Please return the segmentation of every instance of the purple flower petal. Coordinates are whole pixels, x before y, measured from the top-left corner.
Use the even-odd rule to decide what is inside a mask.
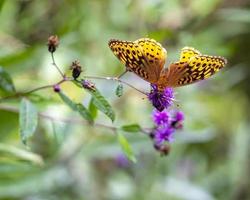
[[[176,122],[177,121],[183,121],[184,119],[184,113],[180,111],[177,111],[175,115]]]
[[[156,85],[152,84],[151,85],[151,90],[149,94],[148,93],[148,98],[152,103],[155,108],[160,111],[164,110],[165,107],[166,109],[172,105],[173,103],[174,97],[174,93],[172,88],[165,88],[165,90],[163,92],[159,91]]]

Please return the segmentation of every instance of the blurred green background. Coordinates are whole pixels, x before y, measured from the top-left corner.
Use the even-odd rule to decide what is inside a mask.
[[[11,75],[18,92],[48,84],[52,84],[60,80],[60,76],[51,64],[51,59],[46,46],[48,35],[55,34],[60,37],[60,45],[55,54],[56,61],[62,69],[67,71],[72,61],[79,59],[86,75],[115,76],[122,72],[124,68],[110,50],[107,45],[110,38],[133,40],[144,37],[155,38],[168,50],[168,63],[178,59],[180,49],[185,46],[193,46],[205,54],[225,56],[228,60],[227,67],[207,81],[176,89],[176,97],[181,110],[185,113],[186,118],[183,131],[177,133],[175,141],[171,146],[171,153],[166,157],[162,157],[155,151],[149,138],[139,133],[125,133],[137,157],[137,164],[122,162],[122,152],[114,132],[103,128],[91,128],[83,124],[75,123],[66,123],[56,119],[62,116],[69,119],[77,117],[57,96],[51,89],[40,91],[31,99],[40,111],[52,116],[54,120],[39,118],[39,125],[27,148],[19,140],[18,113],[2,109],[7,106],[19,108],[20,99],[4,101],[0,103],[0,199],[55,200],[81,199],[108,200],[122,199],[137,200],[142,199],[171,200],[250,199],[250,146],[249,121],[250,75],[249,71],[250,61],[250,4],[248,0],[167,0],[120,0],[53,0],[49,1],[27,0],[0,1],[0,65]],[[117,98],[114,93],[117,83],[102,80],[94,81],[97,87],[112,105],[116,113],[115,125],[138,123],[144,127],[152,126],[151,116],[152,106],[140,93],[125,86],[123,97]],[[70,83],[64,83],[63,90],[73,99],[88,104],[89,98],[88,94]],[[143,90],[149,91],[149,84],[130,73],[123,76],[124,80]],[[113,125],[104,115],[99,114],[97,121],[109,125]]]

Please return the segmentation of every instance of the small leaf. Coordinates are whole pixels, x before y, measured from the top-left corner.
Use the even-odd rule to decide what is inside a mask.
[[[73,111],[77,111],[84,119],[91,123],[93,123],[93,119],[91,114],[90,113],[87,108],[85,108],[82,104],[78,103],[78,104],[75,103],[68,97],[63,93],[61,92],[58,93],[59,95],[66,105],[68,105]]]
[[[112,122],[114,121],[115,117],[114,110],[113,112],[112,108],[108,102],[100,93],[97,89],[93,90],[87,90],[92,96],[93,100],[93,104],[102,112],[112,120]]]
[[[97,117],[98,113],[97,107],[95,106],[93,102],[93,98],[92,97],[89,103],[88,109],[91,114],[93,119],[95,119]]]
[[[135,157],[132,149],[129,143],[125,137],[122,135],[124,134],[118,133],[118,140],[121,146],[124,153],[127,157],[130,160],[135,163],[136,162],[136,158]]]
[[[23,98],[21,102],[20,109],[19,117],[20,131],[21,139],[24,144],[26,144],[28,138],[31,137],[34,133],[36,129],[38,120],[38,115],[36,107],[28,100],[24,98]]]
[[[128,132],[140,132],[141,131],[141,127],[137,124],[131,124],[129,125],[125,125],[121,127],[122,130]]]
[[[91,114],[88,109],[83,106],[83,105],[79,103],[80,104],[76,104],[77,106],[77,110],[82,117],[88,121],[92,123],[93,123],[93,119]]]
[[[15,88],[13,84],[13,82],[9,74],[1,67],[0,68],[0,90],[1,90],[6,93],[13,93],[15,92]]]
[[[116,89],[116,94],[119,98],[120,97],[123,95],[123,85],[120,83],[119,83]]]

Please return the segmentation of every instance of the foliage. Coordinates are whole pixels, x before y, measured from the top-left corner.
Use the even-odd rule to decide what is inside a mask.
[[[250,173],[249,122],[250,75],[249,71],[250,61],[249,57],[250,33],[249,23],[250,7],[248,1],[199,0],[181,1],[174,0],[142,1],[118,1],[114,0],[100,1],[6,1],[0,2],[0,172],[0,199],[143,199],[250,199]],[[153,126],[151,114],[152,107],[143,94],[137,91],[133,87],[141,91],[150,91],[150,86],[130,72],[118,79],[114,79],[125,70],[108,48],[108,41],[113,38],[133,41],[143,37],[150,37],[160,42],[168,51],[167,64],[178,59],[180,49],[185,46],[192,46],[209,55],[222,55],[230,61],[226,68],[209,80],[175,90],[176,101],[174,106],[180,106],[185,114],[185,122],[182,131],[177,133],[173,143],[167,149],[168,155],[163,157],[155,150],[148,136]],[[61,41],[51,53],[46,50],[46,39],[53,34],[57,34]],[[59,67],[67,77],[71,77],[70,64],[73,68],[76,79],[64,79],[54,65]],[[102,79],[93,79],[94,85],[83,85],[83,80],[89,81],[87,75],[106,77]],[[131,160],[137,162],[130,162],[120,155],[125,155]],[[82,68],[79,78],[78,70],[80,64]],[[78,59],[79,63],[73,60]]]

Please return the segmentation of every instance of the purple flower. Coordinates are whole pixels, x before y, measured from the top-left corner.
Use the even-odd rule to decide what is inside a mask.
[[[149,94],[148,93],[148,98],[152,103],[155,108],[160,111],[164,110],[165,107],[166,109],[172,105],[173,103],[174,97],[174,93],[172,88],[165,88],[163,92],[161,91],[159,91],[157,86],[153,84],[151,84],[151,90]]]
[[[88,80],[82,80],[82,84],[83,88],[93,91],[95,91],[96,87],[95,89],[95,84]]]
[[[157,110],[154,110],[153,113],[153,121],[154,121],[156,125],[168,124],[169,122],[170,117],[169,116],[168,112],[165,111],[161,112]]]
[[[175,120],[178,121],[183,121],[184,119],[184,113],[180,111],[177,111],[175,115]]]
[[[171,125],[173,128],[178,129],[182,129],[183,125],[184,117],[184,113],[180,111],[177,111],[175,114],[175,115],[172,120]]]
[[[160,145],[166,141],[171,142],[173,141],[173,136],[175,129],[169,126],[162,126],[164,127],[160,127],[156,129],[155,130],[154,135],[155,143],[156,145]]]
[[[57,84],[53,86],[54,92],[60,92],[61,88],[60,90],[60,86],[61,85]]]
[[[129,161],[125,155],[123,154],[118,154],[116,157],[115,161],[117,165],[118,166],[124,168],[128,167],[129,165]]]

